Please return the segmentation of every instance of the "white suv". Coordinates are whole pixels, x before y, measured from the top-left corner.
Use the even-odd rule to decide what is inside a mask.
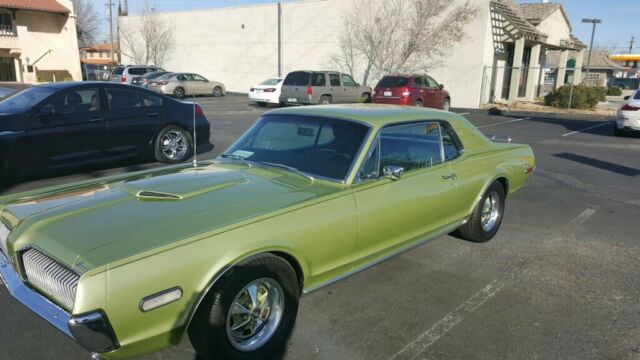
[[[111,74],[111,82],[115,82],[125,84],[130,84],[134,78],[140,77],[148,73],[159,71],[164,71],[163,69],[158,67],[145,65],[119,65],[114,68]]]

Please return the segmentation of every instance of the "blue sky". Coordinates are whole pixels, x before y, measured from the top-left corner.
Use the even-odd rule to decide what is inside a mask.
[[[619,52],[627,52],[631,35],[636,37],[636,53],[640,53],[640,26],[638,25],[640,17],[640,0],[555,0],[563,5],[571,20],[575,35],[588,45],[590,39],[592,26],[581,22],[581,18],[600,18],[603,22],[597,26],[594,48],[609,48]],[[171,11],[223,7],[227,7],[278,2],[275,0],[147,0],[159,11]],[[129,0],[130,13],[134,13],[143,0]],[[99,0],[94,0],[96,9],[101,11],[103,2]],[[520,3],[531,2],[540,2],[535,0],[515,0]],[[299,0],[283,0],[283,2],[297,1]]]

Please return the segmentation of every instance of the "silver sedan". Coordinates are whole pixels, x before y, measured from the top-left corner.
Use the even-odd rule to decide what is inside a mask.
[[[225,88],[222,83],[208,80],[201,75],[190,73],[169,73],[149,82],[148,89],[154,91],[179,98],[184,98],[185,96],[200,95],[212,95],[217,97],[225,95]]]

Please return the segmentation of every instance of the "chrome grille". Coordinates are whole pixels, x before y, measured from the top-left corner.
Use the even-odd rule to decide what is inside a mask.
[[[0,223],[0,250],[4,253],[7,258],[9,258],[9,256],[7,246],[7,242],[10,232],[9,228],[1,222]]]
[[[26,276],[29,283],[65,307],[70,311],[73,307],[77,286],[79,279],[78,275],[37,250],[31,249],[23,253],[22,260]]]

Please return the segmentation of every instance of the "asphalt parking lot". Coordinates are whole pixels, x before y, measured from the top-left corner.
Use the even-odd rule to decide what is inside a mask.
[[[637,222],[640,218],[640,137],[613,137],[613,124],[607,119],[554,119],[496,116],[476,112],[464,115],[485,133],[511,137],[516,142],[531,144],[537,156],[537,171],[529,183],[507,201],[507,208],[500,231],[492,241],[484,244],[469,243],[449,236],[441,237],[370,269],[303,298],[295,330],[284,359],[402,360],[407,359],[640,359],[640,237]],[[1,359],[88,359],[89,354],[15,301],[0,287]],[[213,158],[254,122],[264,109],[248,105],[244,97],[229,96],[224,98],[197,98],[213,126],[212,139],[215,147],[199,157]],[[5,193],[158,165],[159,164],[127,165],[46,179],[35,179],[3,188]],[[144,358],[149,359],[194,359],[195,355],[187,340],[179,346]]]

